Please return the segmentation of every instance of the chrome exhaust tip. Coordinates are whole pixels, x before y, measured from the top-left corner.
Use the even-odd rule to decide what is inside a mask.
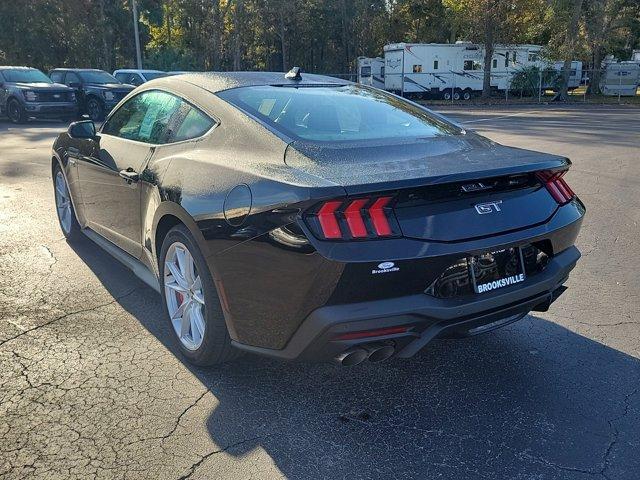
[[[353,366],[357,365],[361,363],[368,358],[369,354],[365,349],[359,348],[353,348],[355,349],[350,349],[342,353],[334,358],[334,361],[343,366]]]
[[[392,356],[395,352],[395,348],[393,345],[383,344],[375,344],[371,345],[365,346],[368,354],[368,360],[373,363],[380,362],[386,360]]]

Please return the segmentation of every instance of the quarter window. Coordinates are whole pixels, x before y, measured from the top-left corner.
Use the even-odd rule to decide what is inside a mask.
[[[175,123],[177,128],[174,135],[170,140],[176,142],[196,138],[201,136],[213,127],[214,121],[197,109],[183,102],[181,119]]]

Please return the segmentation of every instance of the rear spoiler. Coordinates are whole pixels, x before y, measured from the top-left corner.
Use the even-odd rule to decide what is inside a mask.
[[[453,183],[472,181],[478,181],[491,178],[533,173],[540,171],[567,171],[571,165],[571,161],[567,158],[561,157],[557,157],[557,159],[535,163],[531,163],[501,168],[478,171],[462,172],[446,175],[427,177],[406,179],[394,181],[385,181],[343,186],[348,195],[357,195],[374,193],[384,191],[389,191],[400,190]]]

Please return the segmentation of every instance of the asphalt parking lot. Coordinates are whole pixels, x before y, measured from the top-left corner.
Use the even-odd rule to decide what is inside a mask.
[[[11,479],[38,478],[251,478],[592,479],[636,479],[640,477],[640,286],[638,271],[640,207],[640,109],[621,107],[522,107],[503,109],[453,109],[443,112],[501,143],[566,155],[575,163],[566,179],[589,208],[578,244],[584,256],[567,284],[570,288],[547,313],[537,314],[498,331],[466,340],[439,340],[414,358],[346,368],[331,365],[289,364],[249,356],[220,368],[196,369],[186,364],[173,346],[157,295],[88,240],[69,246],[57,226],[50,176],[50,146],[62,123],[37,123],[16,127],[0,119],[0,477]]]

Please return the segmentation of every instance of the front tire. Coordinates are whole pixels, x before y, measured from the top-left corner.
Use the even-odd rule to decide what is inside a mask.
[[[17,124],[25,123],[27,119],[23,106],[13,97],[7,104],[7,115],[9,119],[12,123]]]
[[[214,282],[205,259],[188,229],[183,225],[178,225],[169,231],[162,244],[159,262],[161,289],[165,311],[170,321],[172,331],[182,354],[194,365],[207,366],[223,363],[238,357],[240,352],[232,347],[223,312]]]
[[[102,104],[98,99],[94,97],[90,97],[87,101],[86,109],[89,116],[91,120],[95,122],[102,121],[104,118],[104,108]]]
[[[70,241],[77,240],[81,233],[81,228],[77,220],[74,208],[71,199],[66,179],[59,164],[55,166],[53,173],[53,177],[56,209],[61,230],[66,238]]]

